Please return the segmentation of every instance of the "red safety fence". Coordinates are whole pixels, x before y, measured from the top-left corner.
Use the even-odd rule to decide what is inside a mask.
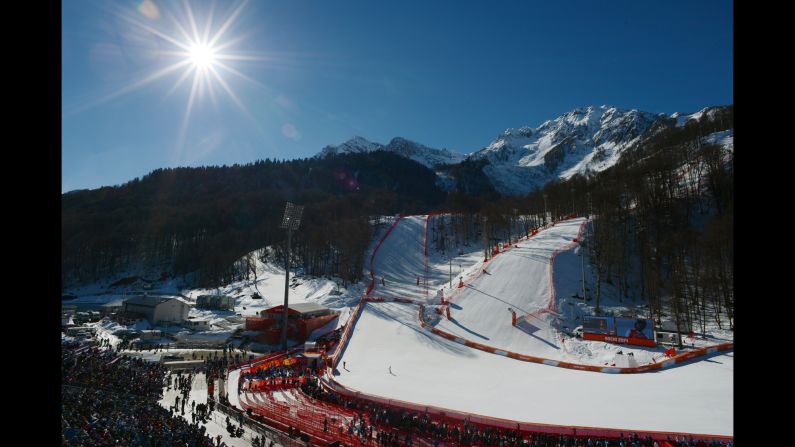
[[[636,367],[608,367],[593,365],[586,365],[538,357],[518,353],[501,349],[475,342],[428,325],[423,319],[423,306],[419,305],[418,319],[421,326],[435,334],[452,341],[469,347],[519,360],[570,369],[603,373],[620,374],[640,373],[665,369],[675,364],[684,362],[702,356],[733,349],[733,343],[725,343],[713,346],[700,348],[671,358],[663,362],[644,365]]]
[[[243,393],[240,397],[240,401],[245,410],[249,410],[260,417],[264,423],[286,433],[292,432],[296,428],[307,435],[313,445],[329,445],[334,439],[328,435],[324,436],[322,426],[318,429],[317,424],[313,422],[311,418],[306,418],[306,412],[300,415],[297,409],[292,405],[273,401],[269,399],[259,399],[260,393]]]
[[[327,403],[313,399],[303,393],[300,389],[293,387],[279,390],[273,389],[268,389],[261,392],[247,392],[241,393],[240,400],[243,407],[262,417],[268,424],[287,432],[292,428],[306,434],[314,445],[327,445],[335,441],[341,441],[348,445],[354,446],[373,445],[355,434],[348,432],[347,426],[354,417],[356,413],[341,406]]]

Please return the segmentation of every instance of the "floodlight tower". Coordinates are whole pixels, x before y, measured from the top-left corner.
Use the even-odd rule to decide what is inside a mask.
[[[453,251],[453,245],[455,241],[455,235],[446,235],[447,243],[447,247],[449,259],[449,286],[452,291],[452,261],[454,256]]]
[[[517,240],[518,238],[518,233],[520,233],[519,229],[518,218],[518,211],[517,207],[512,209],[513,214],[511,220],[509,239],[509,244],[512,244],[513,240],[513,230],[514,222],[516,222],[517,230]]]
[[[489,253],[488,236],[486,230],[486,228],[488,220],[488,216],[483,216],[483,232],[484,254],[484,261],[487,261],[489,258]]]
[[[548,195],[547,193],[543,193],[544,205],[544,212],[545,210],[544,217],[544,225],[546,225],[547,221],[547,200]]]
[[[572,213],[576,213],[575,208],[576,210],[575,203],[575,188],[573,187],[571,187],[572,199]]]
[[[280,228],[287,229],[287,247],[285,265],[285,284],[284,305],[282,323],[281,348],[285,352],[287,348],[287,335],[288,313],[289,274],[291,250],[291,235],[293,230],[297,230],[300,225],[301,218],[304,207],[296,205],[287,201],[282,221]]]

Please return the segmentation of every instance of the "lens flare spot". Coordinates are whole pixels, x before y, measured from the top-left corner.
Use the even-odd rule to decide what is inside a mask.
[[[298,133],[294,125],[290,123],[286,123],[282,125],[282,134],[286,137],[291,139],[295,139],[297,137]]]
[[[151,20],[155,20],[159,19],[160,15],[159,9],[155,3],[151,0],[144,0],[137,8],[140,13]]]

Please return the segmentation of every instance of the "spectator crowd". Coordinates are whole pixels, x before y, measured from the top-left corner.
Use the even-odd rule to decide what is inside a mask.
[[[171,382],[161,364],[118,355],[111,351],[88,347],[73,343],[62,344],[62,446],[143,446],[148,447],[173,446],[210,447],[216,445],[205,432],[205,428],[196,422],[192,423],[181,417],[175,417],[170,410],[162,407],[158,402],[162,397],[163,388]]]

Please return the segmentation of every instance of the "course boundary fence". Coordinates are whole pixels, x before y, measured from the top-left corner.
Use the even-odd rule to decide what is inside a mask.
[[[291,437],[287,434],[263,422],[257,421],[249,417],[244,413],[232,406],[228,406],[214,400],[214,405],[218,412],[229,416],[230,420],[240,424],[241,420],[244,425],[259,436],[262,436],[277,443],[282,446],[287,447],[302,447],[307,444]],[[211,416],[214,422],[215,422],[223,427],[223,422],[219,415],[215,415],[216,412],[212,412]],[[263,420],[267,419],[263,415]],[[251,439],[250,432],[248,438]]]
[[[420,303],[418,315],[419,322],[422,327],[439,336],[460,344],[487,352],[523,361],[576,370],[602,373],[623,374],[641,373],[665,369],[680,363],[686,362],[695,358],[733,349],[733,342],[725,343],[713,346],[699,348],[685,353],[674,356],[662,362],[633,367],[609,367],[593,365],[587,365],[527,355],[497,348],[472,341],[431,326],[423,320],[423,307]]]

